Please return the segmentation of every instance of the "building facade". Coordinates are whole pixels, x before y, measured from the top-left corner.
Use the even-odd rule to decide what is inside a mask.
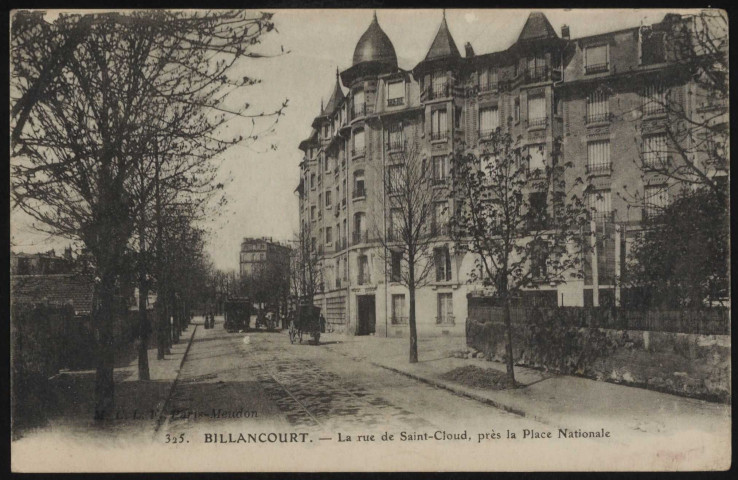
[[[274,241],[270,238],[244,238],[241,243],[239,262],[240,268],[239,270],[241,278],[250,278],[266,270],[272,266],[277,266],[280,270],[289,271],[290,253],[290,247],[286,246]],[[286,277],[285,282],[289,281]]]
[[[534,301],[567,306],[599,305],[600,298],[619,299],[616,282],[628,245],[628,240],[650,208],[668,203],[672,181],[641,164],[641,160],[663,162],[666,141],[663,122],[669,121],[660,103],[667,94],[690,111],[700,106],[691,104],[693,86],[667,59],[660,24],[572,39],[566,25],[559,35],[542,12],[532,12],[526,21],[516,42],[505,51],[477,55],[467,42],[463,57],[453,38],[444,16],[426,56],[410,72],[399,68],[393,44],[379,25],[376,14],[356,45],[351,67],[339,73],[330,98],[313,122],[311,135],[301,143],[300,225],[318,259],[323,281],[314,302],[325,310],[326,319],[350,334],[404,335],[407,328],[408,292],[394,277],[391,262],[383,253],[378,236],[387,233],[390,215],[383,178],[395,154],[417,147],[419,158],[430,166],[434,187],[450,193],[450,156],[457,151],[482,151],[491,132],[498,128],[521,140],[530,156],[531,168],[542,168],[553,159],[572,163],[564,182],[574,187],[576,177],[583,178],[582,192],[603,242],[588,256],[584,279],[557,286],[544,285],[529,294]],[[417,321],[420,334],[464,334],[467,294],[479,288],[467,282],[474,265],[473,255],[458,252],[445,226],[448,218],[439,213],[433,221],[434,245],[430,281],[417,292]],[[627,187],[640,192],[650,203],[638,209],[617,193]],[[453,198],[448,194],[440,211],[454,212]],[[546,192],[531,191],[529,195],[539,195],[541,207],[546,209]],[[682,21],[677,15],[667,15],[663,22]]]

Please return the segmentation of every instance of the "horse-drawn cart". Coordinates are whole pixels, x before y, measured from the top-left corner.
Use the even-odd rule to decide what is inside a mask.
[[[315,345],[319,343],[321,330],[320,319],[320,307],[306,303],[301,303],[297,308],[294,318],[291,321],[289,327],[289,336],[291,343],[295,343],[298,339],[301,344],[303,333],[309,334],[312,338]]]
[[[245,297],[229,297],[224,304],[224,314],[225,318],[224,327],[229,333],[241,331],[248,331],[249,327],[251,310],[251,303],[249,298]]]

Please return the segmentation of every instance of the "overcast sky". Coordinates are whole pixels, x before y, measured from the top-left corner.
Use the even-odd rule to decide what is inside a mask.
[[[319,112],[321,99],[327,100],[334,85],[336,68],[343,70],[349,68],[356,43],[371,21],[372,10],[289,10],[276,12],[274,19],[278,33],[269,33],[260,49],[272,53],[289,52],[269,59],[250,60],[243,71],[262,80],[261,84],[234,94],[234,101],[249,101],[254,111],[275,109],[285,99],[289,99],[289,105],[275,130],[249,145],[233,147],[223,155],[222,178],[228,180],[226,190],[229,202],[206,226],[210,229],[208,250],[218,268],[237,271],[239,243],[244,236],[270,236],[277,240],[290,240],[298,228],[298,200],[293,192],[299,181],[300,141],[309,135],[311,121]],[[518,36],[530,10],[446,10],[449,28],[463,56],[463,46],[469,40],[477,55],[502,50],[510,46]],[[378,10],[379,24],[393,42],[401,69],[411,69],[425,56],[441,21],[442,10]],[[573,38],[661,21],[666,10],[543,10],[559,35],[562,24],[568,24]],[[70,243],[34,234],[27,221],[14,211],[11,230],[14,250],[32,252],[62,246]],[[250,130],[250,123],[234,119],[227,127],[229,133]]]

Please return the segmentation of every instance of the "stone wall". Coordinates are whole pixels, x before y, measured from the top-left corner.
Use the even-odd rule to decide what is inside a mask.
[[[525,319],[514,317],[513,328],[513,354],[516,364],[550,371],[646,388],[679,395],[729,403],[731,387],[730,382],[730,336],[641,330],[625,330],[576,326],[562,320],[562,316],[537,313]],[[484,353],[486,358],[503,362],[505,358],[506,333],[504,322],[475,318],[472,308],[466,325],[467,345]]]

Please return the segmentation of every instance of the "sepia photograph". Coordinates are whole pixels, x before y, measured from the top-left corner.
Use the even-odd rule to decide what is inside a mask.
[[[263,9],[13,10],[9,22],[11,471],[16,472],[234,472],[723,471],[731,468],[729,13],[718,9]]]

